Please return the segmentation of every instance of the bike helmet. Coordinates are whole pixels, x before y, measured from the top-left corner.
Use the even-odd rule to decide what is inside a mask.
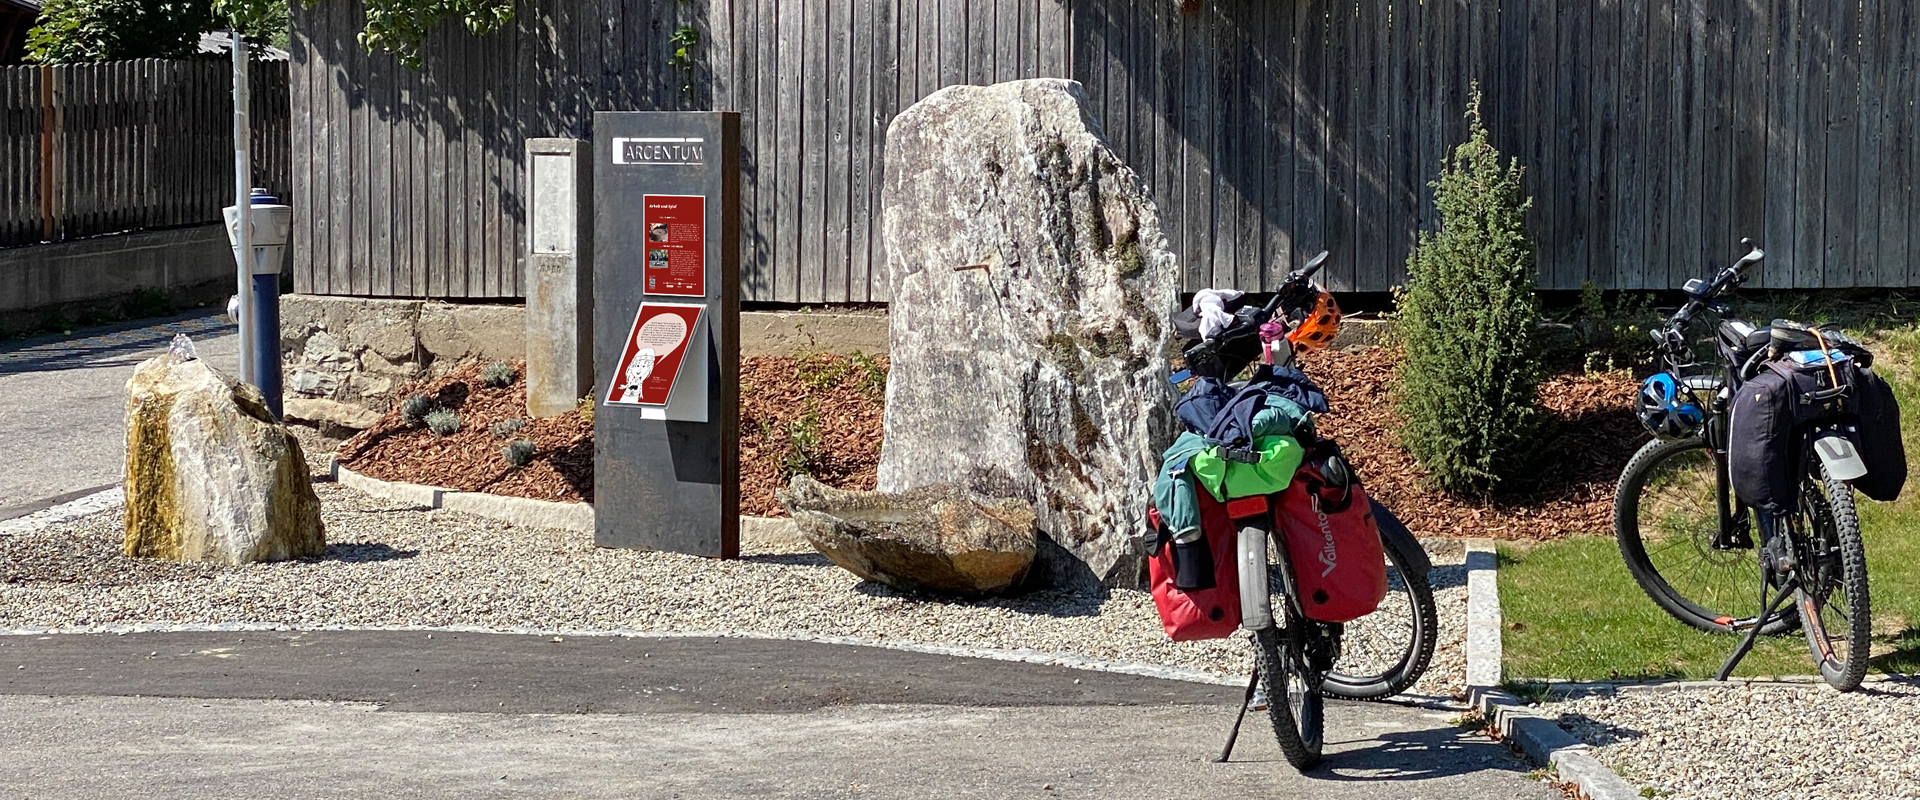
[[[1310,311],[1285,336],[1295,348],[1305,350],[1317,350],[1330,345],[1338,333],[1342,314],[1332,294],[1324,290],[1317,290]]]
[[[1671,440],[1685,438],[1696,434],[1704,424],[1706,415],[1699,401],[1692,391],[1678,382],[1671,373],[1658,373],[1647,378],[1643,383],[1637,398],[1637,414],[1642,423],[1659,438]]]

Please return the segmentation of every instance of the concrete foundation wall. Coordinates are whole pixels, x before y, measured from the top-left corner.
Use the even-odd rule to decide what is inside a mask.
[[[0,249],[0,315],[30,313],[35,310],[120,297],[139,290],[157,291],[181,300],[204,300],[206,294],[231,294],[235,284],[235,265],[223,227],[217,224],[98,237],[85,240]]]
[[[376,299],[296,294],[283,297],[282,334],[287,398],[336,400],[382,410],[391,407],[393,392],[408,381],[442,375],[468,360],[508,360],[526,357],[526,311],[523,305],[457,304],[434,301]],[[887,350],[887,318],[884,313],[745,312],[741,320],[742,356],[800,356],[818,352],[884,354]]]

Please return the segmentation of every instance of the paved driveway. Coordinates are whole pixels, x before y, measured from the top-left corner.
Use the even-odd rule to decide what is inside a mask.
[[[1334,704],[1330,709],[1328,766],[1303,777],[1286,765],[1260,719],[1250,718],[1234,763],[1211,764],[1238,703],[1238,689],[1054,667],[805,642],[679,638],[567,638],[423,632],[258,632],[0,637],[0,738],[8,742],[0,785],[36,797],[578,797],[1141,798],[1558,798],[1502,746],[1451,725],[1452,712],[1379,704]]]
[[[0,465],[0,521],[19,516],[120,483],[124,453],[124,385],[138,363],[164,351],[175,333],[188,333],[201,357],[230,372],[237,370],[237,330],[222,316],[199,312],[191,315],[76,333],[67,337],[47,337],[0,344]]]

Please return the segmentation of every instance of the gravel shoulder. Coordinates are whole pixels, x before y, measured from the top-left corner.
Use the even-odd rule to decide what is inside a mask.
[[[1755,684],[1702,687],[1637,687],[1585,695],[1545,706],[1571,734],[1596,748],[1595,756],[1631,783],[1651,789],[1651,796],[1681,800],[1756,800],[1785,797],[1813,800],[1867,798],[1920,798],[1920,680],[1905,678],[1870,683],[1857,692],[1842,695],[1821,684]]]
[[[977,601],[954,601],[910,595],[859,580],[807,549],[748,550],[738,561],[713,561],[689,556],[596,548],[586,534],[519,528],[486,519],[383,500],[328,482],[316,482],[330,543],[324,558],[234,567],[137,560],[119,554],[122,520],[120,507],[0,537],[0,630],[45,629],[80,632],[144,627],[254,625],[300,628],[367,627],[458,627],[503,631],[650,632],[730,632],[809,637],[841,637],[886,644],[1038,651],[1088,659],[1198,670],[1238,681],[1250,666],[1250,649],[1238,639],[1185,643],[1167,641],[1148,593],[1122,590],[1099,593],[1052,591]],[[1454,542],[1434,547],[1442,638],[1432,667],[1414,693],[1454,697],[1464,690],[1464,571]]]

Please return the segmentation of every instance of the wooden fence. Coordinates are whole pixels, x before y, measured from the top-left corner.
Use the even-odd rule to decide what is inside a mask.
[[[70,240],[108,233],[219,221],[222,207],[233,203],[233,158],[231,72],[227,61],[143,59],[87,65],[0,67],[0,246]],[[255,184],[283,196],[290,189],[287,63],[266,62],[253,65],[251,90]]]
[[[360,51],[352,38],[362,19],[355,3],[331,0],[295,11],[294,88],[299,290],[376,296],[511,297],[520,295],[524,222],[521,142],[528,136],[591,136],[589,111],[718,108],[743,112],[743,287],[747,300],[815,303],[886,300],[878,202],[885,128],[895,113],[942,86],[1044,76],[1080,79],[1110,141],[1151,187],[1190,289],[1213,284],[1259,290],[1322,247],[1334,252],[1326,277],[1337,291],[1380,291],[1401,283],[1416,235],[1436,225],[1429,184],[1464,134],[1470,87],[1478,82],[1495,144],[1525,166],[1543,288],[1669,288],[1743,253],[1737,239],[1750,235],[1770,251],[1759,286],[1823,288],[1920,285],[1908,254],[1920,246],[1914,137],[1920,129],[1920,9],[1900,0],[1210,0],[1189,16],[1166,0],[715,0],[695,4],[630,0],[534,0],[521,4],[515,31],[476,40],[452,26],[431,38],[427,68],[416,73]],[[667,38],[684,23],[704,34],[691,74],[670,65]]]

